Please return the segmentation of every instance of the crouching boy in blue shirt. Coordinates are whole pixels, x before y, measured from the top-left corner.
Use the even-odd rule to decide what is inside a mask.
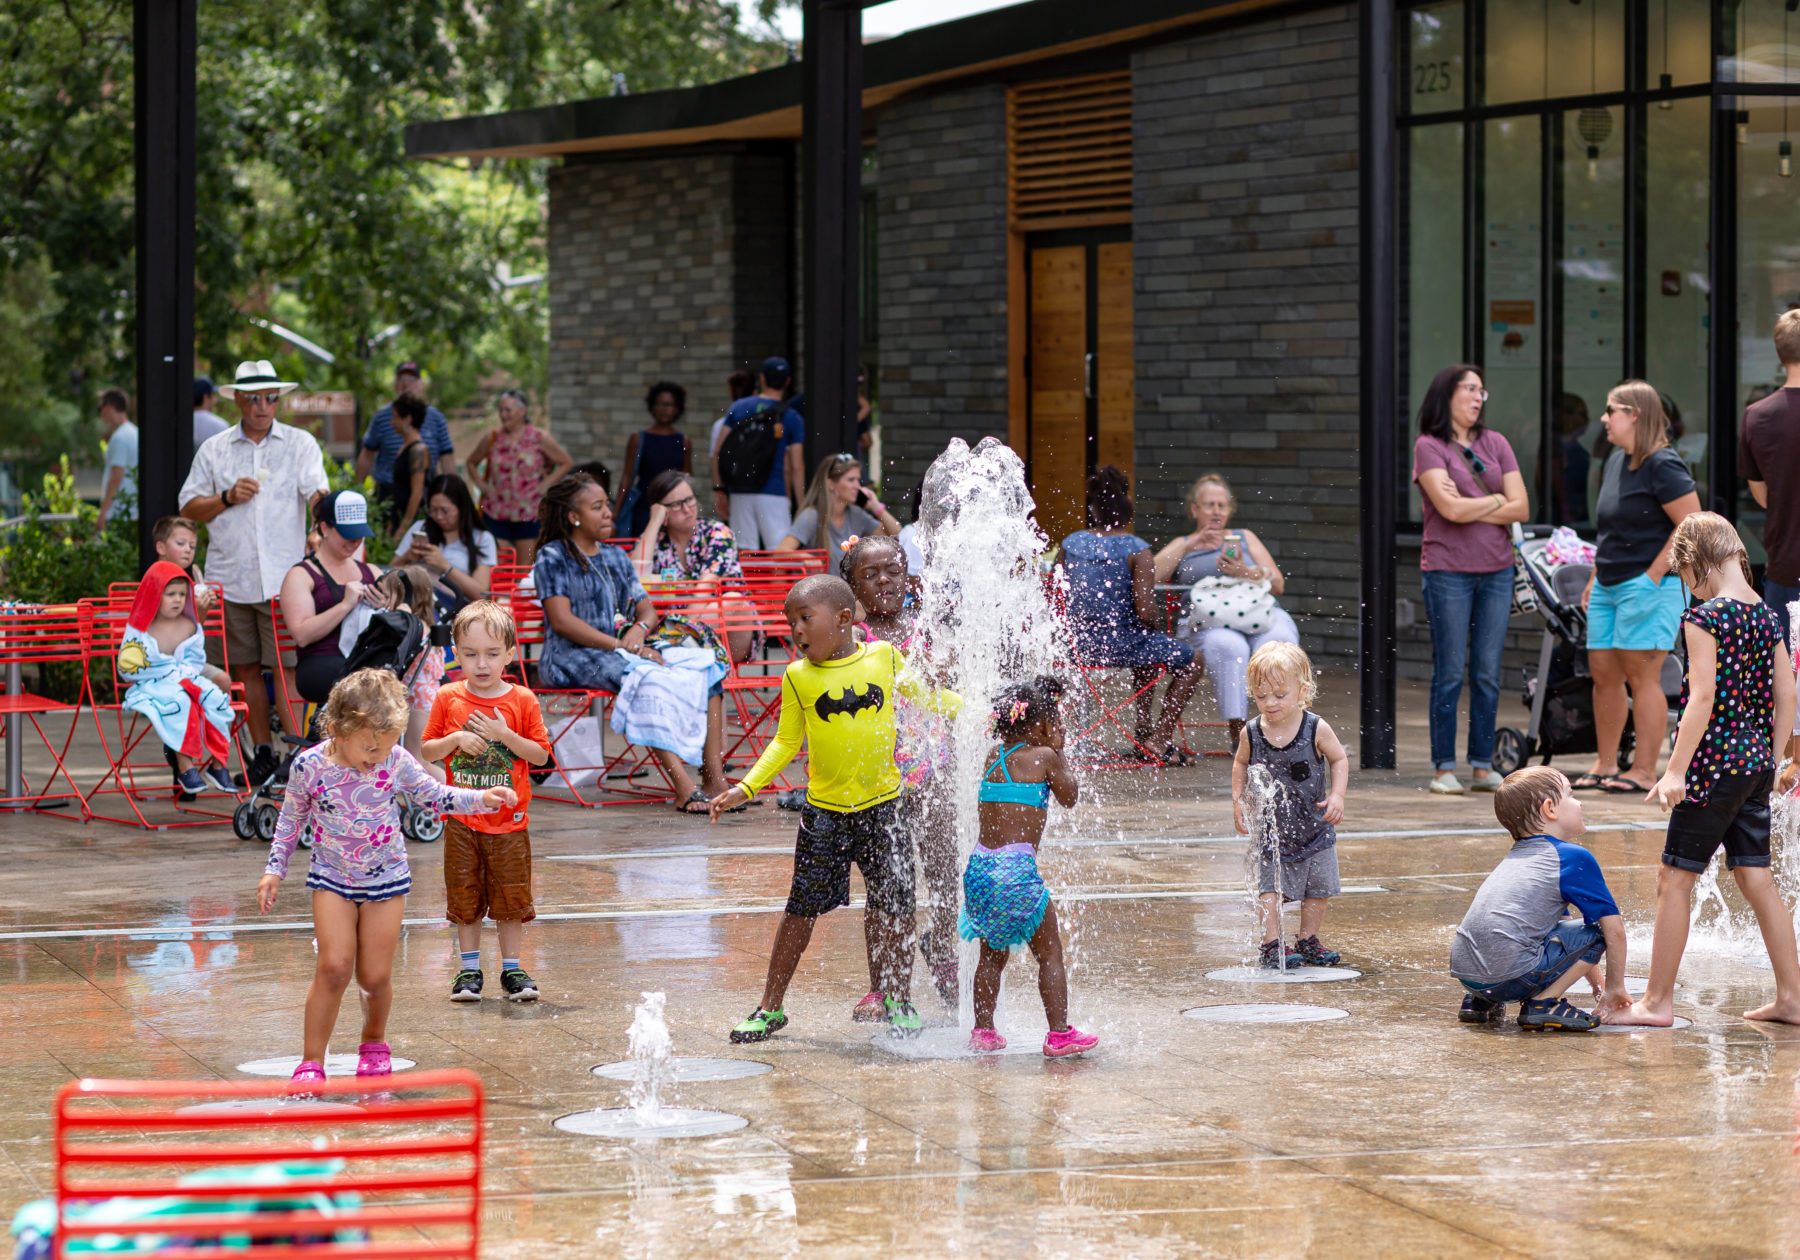
[[[1458,1018],[1467,1023],[1483,1023],[1503,1020],[1507,1002],[1522,1002],[1517,1022],[1524,1030],[1588,1031],[1609,1011],[1630,1005],[1624,986],[1626,937],[1619,912],[1593,854],[1573,841],[1586,832],[1581,807],[1563,773],[1540,765],[1509,775],[1495,794],[1495,814],[1515,839],[1511,849],[1481,885],[1455,936],[1449,970],[1467,989]],[[1592,1014],[1563,1001],[1564,991],[1585,974],[1600,998]],[[1581,912],[1580,920],[1562,918],[1567,905]],[[1603,987],[1597,964],[1604,952],[1606,965]]]

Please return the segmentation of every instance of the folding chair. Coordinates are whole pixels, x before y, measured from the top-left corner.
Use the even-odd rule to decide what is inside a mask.
[[[230,822],[231,814],[182,802],[179,787],[138,782],[141,775],[157,780],[169,769],[153,725],[121,703],[131,683],[118,675],[117,663],[137,585],[117,582],[111,586],[107,600],[82,600],[88,619],[90,657],[107,662],[105,685],[97,688],[90,678],[93,720],[110,768],[87,794],[86,802],[92,818],[158,830]],[[229,693],[233,715],[232,748],[237,754],[239,772],[247,771],[236,735],[248,715],[241,684],[233,682]],[[152,822],[144,813],[139,802],[165,795],[178,813],[195,816],[187,820]],[[205,637],[224,640],[223,603],[217,600],[200,619]],[[131,816],[111,816],[94,808],[95,797],[118,794],[127,804]],[[146,745],[157,753],[156,759],[132,759]],[[113,737],[109,740],[105,715],[110,715]]]
[[[1234,749],[1201,749],[1194,746],[1194,741],[1189,738],[1189,732],[1208,729],[1229,730],[1229,724],[1224,721],[1203,721],[1189,718],[1186,713],[1192,711],[1192,703],[1178,724],[1178,734],[1183,752],[1196,756],[1234,756]],[[1174,637],[1180,637],[1178,633],[1186,607],[1187,587],[1165,585],[1157,588],[1164,598],[1165,632]]]
[[[84,797],[65,764],[79,720],[80,705],[89,695],[87,676],[87,631],[82,612],[77,604],[49,607],[20,605],[0,608],[0,665],[5,668],[6,690],[0,697],[0,716],[4,716],[9,747],[15,740],[22,746],[22,731],[12,724],[28,720],[54,762],[55,769],[45,776],[42,790],[33,793],[19,764],[19,792],[12,792],[10,783],[0,787],[0,806],[26,807],[59,814],[73,800],[83,821],[91,817]],[[44,689],[43,666],[70,665],[76,698],[73,704],[25,690],[23,667],[38,666],[40,690]],[[43,729],[40,715],[69,714],[70,729],[59,747]],[[59,776],[69,787],[68,799],[53,788]]]
[[[784,580],[789,586],[806,576],[827,571],[834,562],[823,550],[803,550],[790,551],[768,550],[754,550],[740,551],[739,558],[746,580]]]
[[[275,694],[279,704],[279,715],[282,734],[298,740],[304,740],[310,725],[312,704],[289,688],[289,667],[284,664],[289,659],[297,660],[299,646],[286,626],[280,606],[280,601],[277,597],[270,600],[270,610],[278,664],[270,667],[275,679]]]
[[[479,1077],[464,1069],[396,1074],[372,1097],[365,1082],[342,1078],[313,1087],[317,1101],[290,1102],[288,1082],[72,1080],[57,1090],[53,1113],[56,1256],[99,1235],[123,1236],[132,1253],[172,1260],[196,1260],[236,1253],[265,1257],[420,1258],[475,1260],[479,1252],[484,1094]]]

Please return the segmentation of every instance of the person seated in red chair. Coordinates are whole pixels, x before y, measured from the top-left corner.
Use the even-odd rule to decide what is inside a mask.
[[[150,567],[136,592],[123,634],[117,665],[120,676],[130,682],[121,706],[147,719],[167,748],[175,754],[178,787],[192,796],[213,790],[235,795],[237,787],[225,765],[233,716],[228,694],[213,677],[224,677],[206,663],[203,631],[193,602],[193,585],[177,564],[159,560]]]

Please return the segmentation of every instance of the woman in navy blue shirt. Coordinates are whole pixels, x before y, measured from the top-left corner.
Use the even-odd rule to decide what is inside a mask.
[[[616,513],[633,538],[641,536],[647,525],[652,502],[647,493],[650,482],[662,472],[672,470],[691,473],[692,452],[689,437],[677,431],[676,426],[685,411],[686,390],[680,384],[659,380],[647,390],[646,405],[652,418],[652,427],[635,433],[628,439]]]

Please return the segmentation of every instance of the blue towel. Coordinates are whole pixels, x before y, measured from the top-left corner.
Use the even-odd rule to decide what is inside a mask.
[[[1039,873],[1035,853],[995,851],[978,846],[972,851],[964,875],[964,900],[958,928],[963,939],[979,939],[997,950],[1028,942],[1034,936],[1049,906],[1049,895]]]

